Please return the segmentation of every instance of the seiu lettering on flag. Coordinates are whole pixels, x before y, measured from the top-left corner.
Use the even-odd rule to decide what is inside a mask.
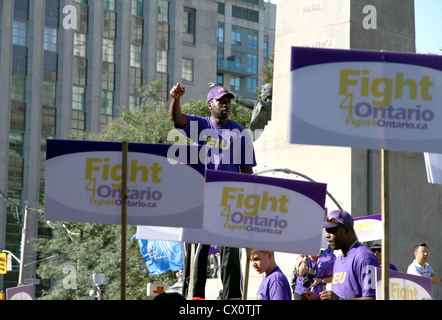
[[[183,269],[183,260],[182,243],[180,242],[156,240],[152,240],[138,239],[138,242],[141,254],[146,261],[147,268],[150,274],[157,275],[164,273],[170,270],[173,271],[178,271]]]

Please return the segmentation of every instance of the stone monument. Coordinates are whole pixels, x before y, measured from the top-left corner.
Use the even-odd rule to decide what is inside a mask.
[[[327,189],[353,217],[381,213],[380,170],[380,151],[362,149],[308,145],[295,145],[286,143],[290,84],[290,47],[295,46],[346,49],[378,50],[408,52],[415,52],[414,0],[341,0],[337,1],[323,0],[278,0],[277,6],[272,111],[271,119],[268,123],[259,140],[255,141],[255,149],[258,162],[254,172],[272,168],[286,168],[306,174],[318,182],[327,183]],[[389,151],[390,170],[389,174],[390,186],[390,262],[396,265],[404,273],[413,259],[413,246],[421,240],[436,249],[440,243],[438,226],[442,224],[442,202],[440,198],[442,187],[438,185],[431,185],[427,183],[423,153]],[[294,264],[294,257],[288,254],[285,260],[278,257],[282,264],[281,268],[289,278]],[[442,274],[442,257],[432,254],[429,262],[437,274]],[[442,291],[436,284],[433,288],[433,299],[440,299]],[[326,205],[329,211],[337,208],[328,198]]]

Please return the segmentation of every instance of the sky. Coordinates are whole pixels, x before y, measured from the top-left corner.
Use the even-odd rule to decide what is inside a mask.
[[[442,44],[442,0],[414,0],[415,4],[415,21],[416,43],[416,52],[421,53],[441,54]],[[265,0],[268,2],[277,3],[277,0]]]

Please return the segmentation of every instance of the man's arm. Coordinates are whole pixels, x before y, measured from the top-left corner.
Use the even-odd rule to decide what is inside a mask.
[[[169,110],[170,118],[174,123],[177,128],[183,128],[186,126],[187,120],[186,116],[181,112],[180,101],[180,97],[184,95],[185,91],[185,88],[180,86],[180,83],[177,83],[170,91],[171,100]]]
[[[241,169],[241,173],[253,174],[254,173],[252,167],[253,166],[248,166],[250,167],[243,168]]]
[[[435,284],[440,282],[440,277],[434,272],[432,272],[431,277],[432,283]]]

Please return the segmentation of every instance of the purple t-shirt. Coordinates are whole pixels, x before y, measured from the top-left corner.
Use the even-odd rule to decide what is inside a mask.
[[[205,153],[207,157],[205,160],[207,165],[207,169],[236,172],[240,172],[244,168],[252,166],[256,166],[256,162],[252,139],[248,131],[244,127],[229,119],[226,125],[217,125],[212,122],[210,117],[202,117],[194,115],[184,114],[187,118],[186,126],[182,129],[187,137],[191,139],[194,144],[200,145],[207,149]],[[203,151],[201,150],[200,155]]]
[[[277,265],[262,281],[258,289],[257,294],[257,300],[291,300],[291,289],[287,278]]]
[[[340,297],[359,297],[376,296],[375,268],[380,266],[379,265],[377,258],[369,249],[359,242],[357,242],[349,251],[345,257],[343,255],[336,257],[333,268],[333,273],[331,290]]]

